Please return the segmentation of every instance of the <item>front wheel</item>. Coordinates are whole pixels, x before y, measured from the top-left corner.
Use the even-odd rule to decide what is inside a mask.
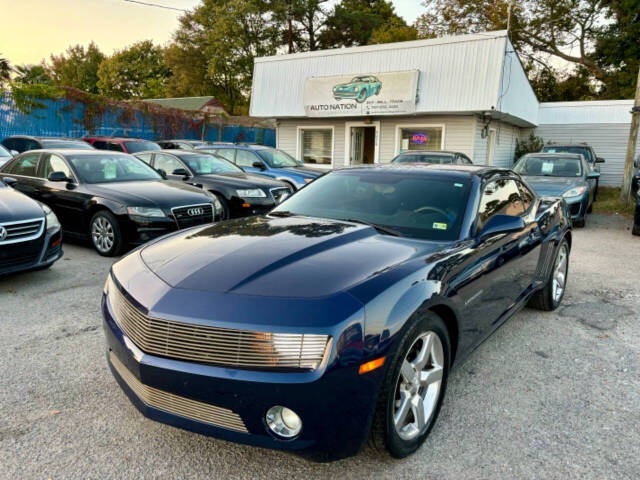
[[[449,370],[450,358],[450,342],[447,329],[441,318],[429,312],[425,317],[413,324],[405,334],[400,343],[397,354],[389,366],[380,392],[371,434],[372,441],[375,446],[383,445],[393,457],[402,458],[414,452],[423,444],[436,420],[444,397]]]
[[[124,246],[124,242],[119,224],[114,215],[108,211],[104,210],[96,213],[92,218],[90,222],[90,235],[93,246],[100,255],[105,256],[116,256],[120,254]]]
[[[529,302],[529,306],[538,309],[548,311],[552,311],[558,308],[565,294],[568,271],[569,255],[570,251],[568,241],[564,238],[558,247],[553,268],[543,289],[539,291],[533,296]]]

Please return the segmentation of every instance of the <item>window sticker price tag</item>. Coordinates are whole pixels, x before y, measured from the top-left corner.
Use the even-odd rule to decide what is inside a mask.
[[[104,176],[105,180],[112,180],[117,178],[117,167],[115,163],[114,162],[110,162],[104,165]]]
[[[541,171],[543,174],[549,174],[553,173],[553,169],[554,165],[553,162],[543,162],[542,166]]]

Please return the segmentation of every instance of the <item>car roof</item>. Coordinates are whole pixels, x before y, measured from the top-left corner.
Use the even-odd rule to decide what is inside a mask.
[[[223,143],[213,142],[209,144],[196,147],[196,149],[217,148],[226,148],[249,149],[261,150],[266,149],[272,149],[273,147],[268,146],[264,145],[245,143]]]
[[[208,155],[212,155],[214,154],[204,151],[177,149],[163,149],[161,150],[149,150],[137,152],[136,151],[133,155],[143,154],[164,153],[173,155],[178,156],[185,156]]]
[[[59,155],[64,157],[72,154],[77,156],[96,155],[115,155],[128,156],[131,155],[123,152],[101,150],[95,149],[62,149],[48,148],[46,149],[40,149],[30,150],[22,153],[51,153]]]
[[[485,177],[500,173],[513,173],[511,169],[506,168],[489,166],[475,165],[430,164],[424,163],[392,163],[388,164],[363,167],[347,167],[337,170],[344,171],[359,171],[368,172],[378,170],[383,170],[401,172],[421,175],[440,174],[461,177],[470,177],[474,176],[481,177]]]
[[[12,138],[18,138],[38,140],[52,140],[69,141],[73,141],[84,142],[84,140],[80,138],[63,137],[43,136],[19,135],[11,135],[4,138],[4,140]]]
[[[556,157],[560,157],[564,158],[568,157],[585,158],[582,154],[566,152],[567,153],[561,152],[532,152],[524,155],[525,156],[530,156],[547,157],[551,158]]]
[[[587,144],[583,143],[550,143],[552,144],[547,144],[543,146],[543,148],[566,147],[592,148],[591,147],[591,146]]]
[[[461,152],[452,151],[444,150],[408,150],[398,154],[398,156],[404,155],[415,154],[444,154],[455,155],[460,154],[465,155]]]
[[[137,138],[121,137],[115,137],[95,136],[87,136],[82,138],[85,139],[97,140],[112,141],[120,141],[141,142],[155,142],[154,140],[150,140]]]
[[[211,143],[205,140],[189,139],[162,139],[164,140],[160,140],[156,141],[159,143],[166,142],[177,142],[196,143],[202,143],[206,144]]]

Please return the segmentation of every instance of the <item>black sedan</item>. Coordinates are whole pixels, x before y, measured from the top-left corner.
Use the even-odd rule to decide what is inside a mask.
[[[160,174],[138,159],[128,154],[93,150],[37,150],[21,154],[0,169],[0,177],[27,195],[46,204],[57,214],[66,235],[90,239],[100,255],[113,256],[120,254],[127,245],[140,244],[174,230],[213,222],[215,214],[213,198],[200,190],[182,183],[165,181]]]
[[[212,154],[181,150],[162,150],[137,153],[137,157],[149,164],[169,179],[180,181],[205,189],[215,196],[220,204],[216,204],[220,212],[220,220],[267,213],[273,208],[292,193],[290,187],[279,181],[260,175],[248,173],[222,157]]]
[[[0,180],[0,275],[4,275],[9,273],[49,267],[62,256],[62,236],[60,224],[55,214],[49,207],[26,196],[16,191]]]

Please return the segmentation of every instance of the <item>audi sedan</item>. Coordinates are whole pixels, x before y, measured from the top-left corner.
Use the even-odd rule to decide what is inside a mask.
[[[195,432],[264,447],[296,451],[324,460],[357,454],[368,438],[397,458],[406,456],[419,449],[437,419],[451,369],[460,364],[483,340],[527,304],[545,310],[556,310],[564,296],[572,238],[564,201],[559,198],[540,198],[513,171],[486,167],[431,165],[405,165],[337,170],[309,184],[265,216],[250,217],[175,233],[136,250],[111,266],[101,303],[107,342],[106,358],[115,378],[136,407],[149,418]]]
[[[66,235],[90,240],[99,254],[106,256],[117,256],[129,245],[138,245],[172,231],[213,222],[215,214],[214,198],[201,190],[181,183],[164,180],[160,174],[140,160],[128,154],[90,150],[39,150],[26,152],[16,157],[0,169],[0,178],[12,183],[15,189],[49,206],[58,217]]]

